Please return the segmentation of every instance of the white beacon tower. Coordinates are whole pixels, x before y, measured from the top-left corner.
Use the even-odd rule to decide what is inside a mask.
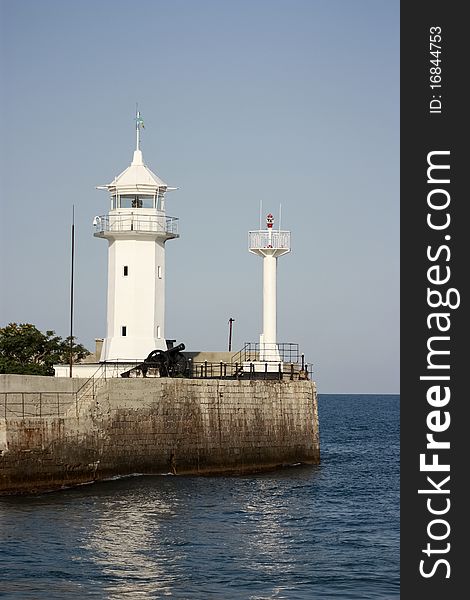
[[[260,336],[260,342],[259,361],[264,362],[282,362],[277,343],[277,319],[276,298],[277,258],[290,252],[290,232],[273,229],[274,218],[272,214],[268,214],[266,220],[266,230],[249,231],[249,251],[263,258],[263,332]]]
[[[110,214],[94,218],[95,236],[106,239],[108,243],[107,333],[103,344],[100,361],[123,362],[144,360],[153,349],[166,350],[165,327],[165,241],[179,237],[176,218],[167,216],[165,210],[165,192],[178,188],[171,188],[145,165],[140,147],[140,131],[143,126],[142,116],[137,111],[136,124],[136,147],[131,165],[106,186],[99,186],[98,189],[107,189],[111,196]]]

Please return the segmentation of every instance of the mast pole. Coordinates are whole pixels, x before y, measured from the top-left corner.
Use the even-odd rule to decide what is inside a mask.
[[[75,235],[74,214],[74,204],[72,207],[72,215],[71,238],[71,270],[70,293],[70,346],[69,353],[70,351],[69,360],[69,377],[72,378],[73,360],[73,322],[74,300],[74,239]]]

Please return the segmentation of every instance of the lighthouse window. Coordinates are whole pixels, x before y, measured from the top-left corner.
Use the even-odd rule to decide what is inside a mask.
[[[128,267],[127,265],[123,267],[123,274],[124,276],[128,276]]]
[[[142,196],[142,195],[139,197],[143,208],[153,208],[155,207],[154,202],[154,196]]]
[[[124,338],[127,334],[127,328],[126,326],[122,326],[122,335]]]
[[[141,203],[138,195],[121,195],[120,198],[120,208],[139,208],[141,207]]]
[[[161,337],[161,327],[159,326],[157,326],[157,338],[160,339]]]
[[[159,210],[164,210],[164,191],[160,189],[157,193],[157,204],[156,208]]]
[[[137,195],[134,194],[130,195],[120,195],[120,208],[154,208],[154,196],[148,195],[143,195],[139,194]]]
[[[162,267],[159,265],[157,268],[157,275],[160,280],[162,277]]]

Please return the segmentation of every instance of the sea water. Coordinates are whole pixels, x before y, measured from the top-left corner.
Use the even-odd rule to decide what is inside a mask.
[[[159,598],[240,600],[385,599],[399,598],[399,397],[394,395],[319,395],[321,464],[317,466],[296,466],[258,475],[215,477],[144,476],[99,483],[62,491],[32,496],[0,498],[0,597],[17,600],[43,600],[92,598],[142,600]]]

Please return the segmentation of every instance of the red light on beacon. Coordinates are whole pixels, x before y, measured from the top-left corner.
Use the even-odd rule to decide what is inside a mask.
[[[266,218],[267,228],[272,228],[273,226],[274,219],[272,214],[270,213],[269,213]]]

